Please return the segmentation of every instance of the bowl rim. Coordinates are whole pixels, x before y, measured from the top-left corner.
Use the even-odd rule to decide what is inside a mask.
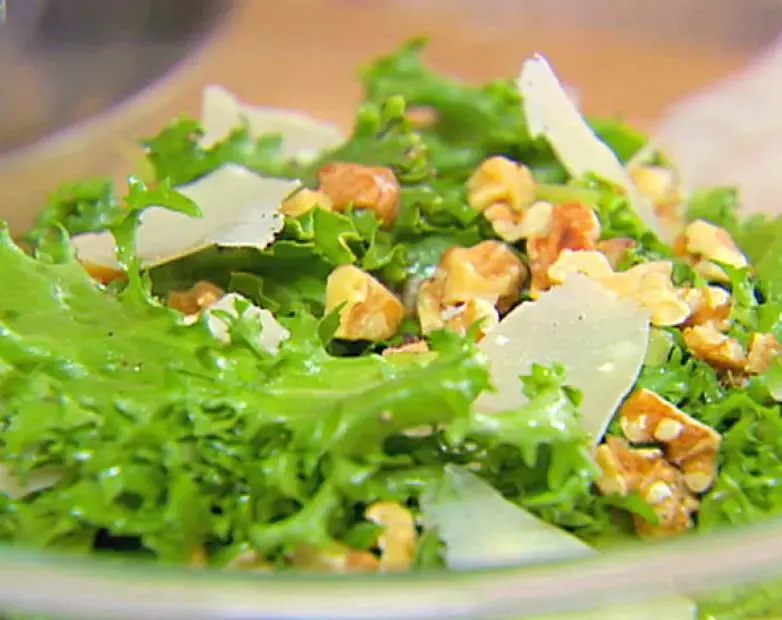
[[[226,8],[221,9],[217,23],[213,24],[194,44],[188,54],[174,62],[167,70],[136,92],[96,114],[41,136],[30,142],[5,154],[0,156],[0,173],[6,172],[37,158],[44,157],[48,159],[64,152],[71,151],[74,146],[91,140],[101,128],[127,122],[134,112],[145,109],[168,98],[171,90],[177,85],[189,66],[196,65],[206,56],[213,45],[230,25],[232,19],[238,12],[239,4],[233,0],[219,0]]]
[[[378,575],[350,575],[266,574],[169,567],[135,562],[123,563],[95,556],[74,558],[0,545],[0,607],[4,610],[80,618],[142,620],[305,620],[360,620],[444,618],[529,617],[676,596],[707,594],[718,588],[752,584],[782,575],[782,520],[775,519],[750,526],[734,528],[653,545],[634,543],[620,550],[597,554],[588,558],[458,572],[440,571]]]

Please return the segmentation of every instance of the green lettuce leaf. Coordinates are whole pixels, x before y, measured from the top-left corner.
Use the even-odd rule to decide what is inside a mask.
[[[415,39],[400,47],[395,53],[377,59],[361,73],[367,98],[372,101],[381,101],[392,96],[401,95],[411,107],[430,107],[436,112],[437,119],[430,131],[450,143],[463,144],[486,152],[529,140],[517,90],[511,80],[492,82],[482,86],[470,86],[431,70],[424,66],[420,57],[426,43],[425,39]]]
[[[283,321],[291,335],[275,356],[251,344],[252,326],[238,320],[230,326],[228,345],[213,338],[203,322],[185,327],[176,313],[153,300],[133,258],[134,232],[143,209],[154,204],[196,214],[195,204],[163,186],[151,189],[134,180],[124,202],[126,218],[111,225],[130,284],[118,294],[97,286],[68,251],[57,252],[57,262],[23,254],[4,230],[0,235],[0,267],[8,274],[0,304],[0,398],[3,402],[0,461],[22,479],[31,466],[55,466],[62,474],[53,486],[4,503],[0,518],[2,536],[26,545],[64,549],[122,550],[169,562],[185,562],[198,549],[252,548],[271,557],[306,543],[320,547],[358,534],[354,505],[389,497],[409,502],[441,475],[444,464],[468,457],[481,467],[533,472],[525,499],[541,508],[566,505],[573,494],[585,493],[593,471],[573,422],[568,433],[522,433],[509,430],[534,426],[554,414],[562,422],[575,416],[575,407],[558,374],[538,369],[526,383],[533,405],[489,420],[470,416],[471,402],[489,385],[486,363],[467,339],[443,332],[431,335],[429,355],[385,358],[374,355],[340,358],[326,352],[330,328],[303,311]],[[439,434],[399,444],[403,431],[420,425],[452,429]],[[558,458],[538,454],[556,443]]]
[[[281,154],[282,136],[275,134],[270,134],[254,139],[245,125],[239,125],[224,139],[205,149],[199,142],[203,133],[199,122],[188,118],[180,118],[170,122],[158,135],[141,140],[156,181],[169,180],[174,186],[191,182],[228,163],[238,164],[264,175],[285,178],[296,178],[294,166],[285,161]]]
[[[106,230],[116,216],[120,203],[115,194],[114,184],[107,178],[98,177],[91,179],[63,184],[49,195],[46,202],[37,215],[33,226],[22,238],[34,245],[53,228],[61,227],[71,234],[76,234]]]

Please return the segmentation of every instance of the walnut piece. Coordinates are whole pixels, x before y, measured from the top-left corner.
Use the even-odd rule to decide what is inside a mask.
[[[573,251],[565,249],[550,267],[547,274],[550,284],[562,284],[569,273],[581,273],[599,282],[620,296],[634,300],[649,311],[652,324],[659,326],[677,325],[686,320],[691,311],[689,306],[682,300],[672,284],[672,264],[667,261],[655,261],[636,265],[624,272],[614,272],[609,261],[603,253],[596,251]]]
[[[534,178],[528,168],[502,156],[494,156],[482,162],[467,181],[466,187],[468,204],[475,210],[481,212],[491,223],[496,234],[505,241],[514,242],[521,238],[519,230],[525,211],[534,201],[536,188]]]
[[[682,209],[683,198],[679,178],[675,171],[661,166],[645,165],[633,167],[628,172],[638,191],[651,201],[655,213],[665,228],[672,233],[680,231],[684,225],[684,215]]]
[[[304,571],[322,572],[334,574],[365,573],[377,572],[380,565],[378,558],[373,554],[367,551],[356,550],[341,544],[335,544],[327,548],[317,548],[307,545],[300,546],[293,551],[287,559],[289,564],[299,570]]]
[[[481,299],[499,307],[501,311],[506,310],[517,301],[527,274],[527,269],[511,248],[502,242],[487,240],[468,248],[455,247],[448,250],[443,254],[438,269],[446,274],[442,301],[447,305],[461,303],[476,299]]]
[[[197,314],[201,310],[218,301],[225,293],[221,288],[210,282],[206,281],[197,281],[188,291],[171,291],[167,296],[166,302],[168,306],[187,315]]]
[[[477,335],[477,341],[483,338],[487,332],[499,323],[499,313],[493,304],[482,299],[470,299],[464,302],[447,305],[443,301],[446,278],[443,271],[432,279],[425,282],[419,287],[416,306],[418,317],[422,332],[426,334],[439,329],[447,328],[463,335],[471,325],[480,320],[481,326]]]
[[[772,334],[756,332],[751,337],[748,348],[747,364],[745,369],[748,374],[762,374],[768,370],[775,357],[782,353],[782,346]]]
[[[398,212],[400,187],[392,169],[385,167],[371,167],[353,163],[335,162],[322,166],[317,173],[321,191],[329,197],[335,210],[343,211],[350,205],[357,209],[365,209],[373,211],[386,226],[392,224]]]
[[[387,501],[379,501],[368,507],[365,513],[366,519],[384,527],[384,531],[378,536],[377,545],[381,552],[379,566],[380,571],[387,572],[405,571],[411,567],[415,551],[417,536],[414,518],[408,509],[395,502]]]
[[[719,331],[726,331],[730,326],[729,316],[731,309],[731,298],[729,292],[718,286],[706,286],[695,288],[684,288],[679,291],[681,299],[689,306],[691,313],[684,325],[689,326],[711,324]]]
[[[471,326],[480,321],[480,326],[476,338],[476,342],[481,340],[488,332],[499,324],[500,319],[499,314],[494,305],[482,299],[471,299],[461,304],[450,306],[441,313],[447,327],[454,332],[464,335]]]
[[[327,313],[344,304],[340,311],[340,322],[335,335],[339,338],[349,340],[364,340],[375,341],[387,339],[396,333],[404,317],[404,308],[398,298],[375,278],[352,265],[341,265],[332,271],[327,280],[325,307]]]
[[[306,188],[302,188],[282,203],[281,210],[284,215],[291,217],[297,217],[317,207],[328,210],[332,208],[332,202],[328,195],[321,191]]]
[[[650,390],[642,388],[633,392],[622,405],[618,413],[620,426],[626,438],[633,443],[648,443],[655,442],[663,446],[664,454],[667,461],[682,468],[685,483],[691,491],[701,493],[708,489],[713,482],[716,473],[715,458],[722,438],[714,429],[696,420]]]
[[[706,362],[717,369],[739,373],[744,372],[748,360],[745,352],[739,341],[720,332],[713,323],[705,323],[705,324],[686,327],[682,330],[682,335],[686,345],[692,354]]]
[[[90,277],[97,282],[103,285],[107,285],[116,280],[123,280],[127,278],[124,272],[118,269],[93,263],[86,261],[81,261],[82,266]]]
[[[548,235],[551,229],[553,221],[554,208],[553,204],[543,201],[536,202],[525,212],[518,229],[519,238],[527,239],[531,237],[540,237]]]
[[[598,243],[596,249],[605,255],[612,267],[616,269],[617,266],[625,256],[627,252],[635,247],[637,243],[632,239],[620,237],[602,240]]]
[[[529,255],[532,279],[530,292],[533,297],[550,287],[548,272],[563,250],[594,250],[600,234],[600,227],[598,219],[590,207],[577,203],[558,204],[552,208],[550,228],[546,234],[531,236],[527,241],[527,251]]]
[[[617,493],[624,496],[635,490],[649,505],[659,520],[659,524],[653,524],[638,516],[634,517],[636,531],[641,536],[647,538],[661,538],[673,536],[689,529],[693,526],[692,516],[699,506],[697,500],[687,488],[682,473],[675,467],[666,461],[661,450],[644,448],[632,448],[624,441],[616,437],[609,436],[604,443],[597,448],[596,461],[602,473],[596,484],[603,494]]]
[[[443,302],[445,279],[445,274],[439,271],[432,279],[422,282],[418,288],[416,295],[416,311],[421,329],[422,333],[427,334],[445,327],[445,320],[443,316],[444,309]]]
[[[501,242],[491,240],[482,242],[469,248],[454,247],[444,253],[433,277],[420,284],[416,296],[416,309],[422,332],[426,334],[446,327],[463,334],[474,321],[483,320],[479,338],[499,322],[499,312],[509,309],[517,300],[527,275],[527,269],[510,247]]]
[[[739,268],[747,267],[748,263],[746,256],[741,252],[728,232],[722,228],[703,220],[699,219],[688,224],[684,231],[683,240],[687,252],[692,258],[695,271],[708,280],[727,283],[729,279],[722,268],[714,263],[720,263]]]

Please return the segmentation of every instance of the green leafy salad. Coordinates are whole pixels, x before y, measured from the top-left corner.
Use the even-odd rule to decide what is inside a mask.
[[[615,120],[583,119],[543,57],[527,59],[518,78],[470,86],[430,70],[421,62],[422,41],[413,41],[361,72],[364,93],[351,134],[298,113],[246,105],[218,86],[205,89],[201,121],[180,117],[143,143],[144,161],[122,192],[105,179],[80,180],[54,191],[19,248],[5,228],[0,231],[0,537],[14,544],[72,554],[98,554],[217,569],[264,571],[385,572],[514,564],[591,553],[636,536],[653,542],[759,521],[782,512],[782,314],[782,219],[737,216],[738,195],[729,187],[691,192],[680,183],[675,169],[644,137]],[[730,592],[698,605],[676,598],[656,618],[760,618],[782,608],[772,588]]]

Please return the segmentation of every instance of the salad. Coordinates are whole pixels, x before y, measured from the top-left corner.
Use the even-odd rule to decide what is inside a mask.
[[[470,86],[426,68],[418,39],[372,63],[360,73],[365,92],[351,134],[298,113],[248,105],[216,86],[205,89],[202,119],[179,118],[142,143],[145,156],[122,191],[106,179],[79,180],[53,192],[33,227],[16,243],[5,228],[0,233],[0,533],[6,542],[68,554],[99,554],[196,567],[251,571],[388,572],[525,563],[591,553],[638,537],[653,542],[767,519],[782,509],[782,364],[782,220],[758,216],[738,218],[739,197],[731,187],[688,191],[671,163],[643,136],[615,120],[584,119],[542,56],[527,59],[518,78]],[[762,617],[782,607],[770,588],[729,592],[697,606],[702,618]],[[665,600],[654,617],[693,618],[693,601]]]

